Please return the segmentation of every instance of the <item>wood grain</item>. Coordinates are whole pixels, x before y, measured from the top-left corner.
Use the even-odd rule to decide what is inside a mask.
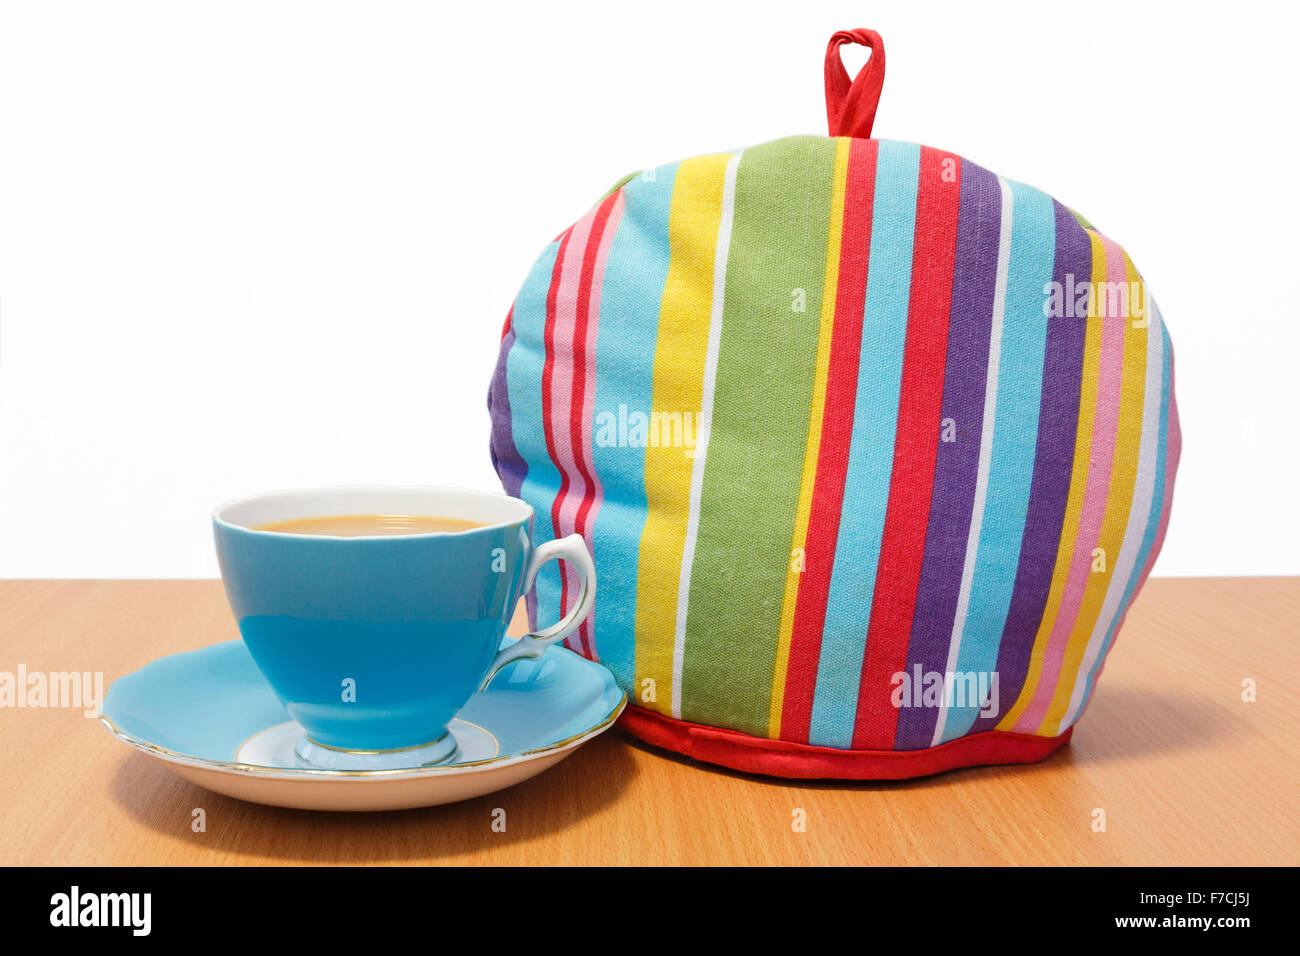
[[[616,730],[591,743],[555,769],[516,788],[457,805],[385,814],[352,815],[299,812],[241,803],[183,782],[149,759],[130,751],[77,709],[0,709],[0,864],[900,864],[1294,864],[1299,862],[1300,706],[1296,624],[1300,619],[1300,578],[1158,579],[1149,582],[1124,627],[1093,701],[1070,746],[1037,766],[959,771],[918,781],[888,784],[783,782],[713,769],[643,748]],[[0,581],[0,671],[103,671],[105,684],[158,656],[238,636],[216,581]],[[1242,702],[1242,680],[1257,681],[1258,701]],[[206,810],[207,832],[191,832],[191,813]],[[506,810],[506,832],[491,828],[495,808]],[[1096,808],[1106,811],[1106,832],[1091,829]],[[806,813],[806,832],[791,829],[795,810]]]

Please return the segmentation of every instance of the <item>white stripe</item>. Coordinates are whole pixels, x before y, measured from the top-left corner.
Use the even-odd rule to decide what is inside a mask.
[[[1159,416],[1163,386],[1163,334],[1159,315],[1152,304],[1147,345],[1147,363],[1142,424],[1135,491],[1125,535],[1104,602],[1077,673],[1070,704],[1057,732],[1061,733],[1077,719],[1090,673],[1108,633],[1133,571],[1146,533],[1155,486],[1159,436]],[[1144,289],[1144,294],[1150,303],[1149,291]]]
[[[720,224],[716,242],[710,325],[702,385],[701,409],[693,458],[688,518],[678,590],[678,600],[673,654],[671,716],[681,720],[681,690],[691,573],[698,534],[700,505],[711,422],[724,306],[726,271],[734,213],[736,176],[741,153],[736,153],[730,158],[725,169]]]
[[[1007,182],[999,177],[1001,196],[1001,215],[997,267],[985,389],[980,452],[975,493],[966,547],[958,602],[951,635],[945,675],[954,672],[958,662],[962,636],[969,608],[972,585],[987,496],[992,453],[1003,325],[1006,304],[1013,212],[1013,194]],[[937,746],[942,740],[946,722],[947,700],[945,695],[938,710],[931,746]]]

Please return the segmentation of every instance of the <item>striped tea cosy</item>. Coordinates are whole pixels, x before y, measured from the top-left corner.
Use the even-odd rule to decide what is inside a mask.
[[[1169,336],[1141,276],[1122,248],[1052,197],[940,149],[869,138],[886,64],[879,36],[868,30],[837,32],[826,53],[829,138],[802,136],[676,162],[627,178],[547,247],[526,279],[507,319],[490,395],[492,457],[505,489],[536,508],[536,541],[580,532],[593,552],[600,586],[594,613],[568,646],[608,667],[630,697],[624,727],[651,743],[736,769],[793,777],[904,778],[963,766],[1040,760],[1068,740],[1165,535],[1180,446]],[[576,584],[552,563],[543,568],[529,610],[533,623],[557,621]],[[874,51],[851,82],[838,49],[851,41]]]

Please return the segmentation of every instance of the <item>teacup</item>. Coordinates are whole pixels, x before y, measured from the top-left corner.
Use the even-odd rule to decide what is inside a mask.
[[[521,500],[500,494],[441,488],[346,487],[265,494],[221,505],[213,514],[217,553],[228,598],[251,656],[290,715],[306,731],[295,752],[306,765],[331,769],[390,769],[431,765],[452,759],[457,745],[447,728],[455,713],[505,665],[518,658],[537,657],[550,645],[573,633],[590,613],[595,598],[595,567],[581,535],[532,545],[533,508]],[[572,562],[581,585],[575,605],[558,624],[500,648],[519,598],[531,588],[541,565],[552,558]],[[264,527],[303,519],[361,514],[434,515],[476,524],[464,531],[366,536],[288,533]]]

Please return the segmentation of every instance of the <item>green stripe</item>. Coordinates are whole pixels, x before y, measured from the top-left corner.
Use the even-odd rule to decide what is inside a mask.
[[[1096,231],[1092,223],[1074,209],[1067,207],[1068,210],[1073,216],[1082,228],[1086,230],[1091,230]]]
[[[701,498],[698,536],[692,569],[682,672],[681,716],[684,720],[714,723],[766,737],[773,670],[802,471],[816,362],[835,152],[834,139],[796,136],[745,150],[739,163],[713,410]],[[803,311],[794,311],[795,289],[803,290]]]
[[[595,204],[597,206],[611,195],[616,192],[644,171],[637,171],[628,174],[620,179],[609,189],[605,192]]]

